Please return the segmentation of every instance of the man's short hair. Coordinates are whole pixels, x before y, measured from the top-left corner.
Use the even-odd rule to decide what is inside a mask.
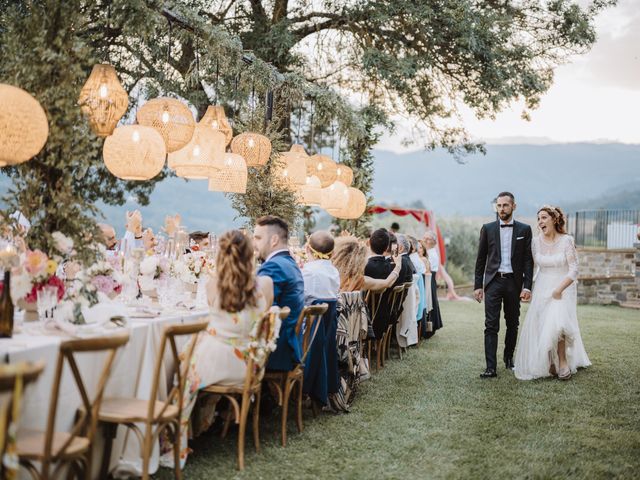
[[[328,231],[320,231],[312,233],[309,239],[309,244],[313,250],[326,255],[330,254],[334,249],[335,243],[334,239]]]
[[[510,192],[506,191],[502,192],[501,192],[497,195],[496,200],[500,197],[504,197],[505,196],[510,198],[513,204],[514,202],[515,204],[515,199],[514,195]]]
[[[198,231],[194,231],[189,234],[189,237],[191,240],[198,241],[202,240],[208,237],[209,233],[209,232]]]
[[[267,226],[275,228],[277,230],[280,237],[283,242],[287,242],[289,237],[289,228],[287,223],[281,218],[276,216],[271,215],[267,215],[261,217],[256,220],[256,225],[261,226]]]
[[[400,230],[400,227],[398,223],[397,222],[393,222],[390,227],[391,230],[395,232],[396,232]]]
[[[389,248],[390,242],[390,236],[386,229],[381,228],[376,230],[371,234],[370,241],[370,247],[373,253],[378,255],[382,255]]]

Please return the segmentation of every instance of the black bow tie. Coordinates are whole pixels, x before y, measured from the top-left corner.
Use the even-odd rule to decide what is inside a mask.
[[[501,224],[500,227],[503,228],[513,228],[513,224]]]

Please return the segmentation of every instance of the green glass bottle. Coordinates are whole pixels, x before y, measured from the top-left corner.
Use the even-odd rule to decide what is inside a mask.
[[[11,338],[13,331],[14,307],[10,293],[10,270],[5,270],[2,294],[0,301],[0,338]]]

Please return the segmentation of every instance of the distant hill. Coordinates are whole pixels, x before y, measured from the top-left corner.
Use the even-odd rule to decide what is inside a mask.
[[[443,150],[397,154],[385,151],[374,151],[375,165],[374,195],[376,202],[401,205],[422,204],[440,215],[485,216],[491,215],[491,201],[497,193],[503,190],[511,190],[516,196],[520,216],[533,216],[541,204],[548,203],[559,204],[568,212],[581,209],[604,208],[640,208],[640,145],[580,143],[576,144],[508,145],[487,145],[487,155],[467,156],[465,164],[459,164]],[[158,185],[152,195],[150,206],[141,208],[146,224],[156,229],[162,226],[165,214],[177,212],[183,216],[185,224],[191,229],[220,231],[243,223],[242,219],[234,219],[236,214],[224,194],[208,191],[206,182],[169,178]],[[107,221],[121,228],[125,211],[140,207],[131,199],[122,207],[102,206]],[[9,184],[7,178],[0,176],[0,195],[4,194]]]

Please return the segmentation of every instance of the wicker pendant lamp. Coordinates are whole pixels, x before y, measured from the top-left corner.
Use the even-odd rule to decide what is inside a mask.
[[[298,192],[299,204],[307,206],[320,206],[322,198],[322,190],[320,180],[315,176],[308,176],[306,180],[305,185],[299,188]]]
[[[168,153],[174,152],[185,146],[192,138],[195,127],[195,121],[191,112],[185,104],[175,99],[164,97],[149,100],[137,111],[137,120],[139,124],[155,128],[162,136]]]
[[[236,154],[240,155],[245,159],[247,167],[260,167],[265,165],[269,159],[272,147],[271,142],[266,136],[257,133],[249,132],[245,132],[233,138],[231,145],[231,151]]]
[[[248,173],[246,163],[242,156],[234,153],[226,153],[224,163],[219,170],[213,173],[209,179],[209,183],[208,187],[209,191],[216,191],[238,193],[246,193]]]
[[[218,130],[225,135],[225,146],[228,146],[233,137],[232,128],[226,116],[223,106],[219,105],[208,106],[204,115],[199,122],[200,125],[206,125],[210,127],[214,130]]]
[[[156,176],[163,169],[166,153],[165,144],[159,132],[153,128],[139,125],[129,125],[116,128],[111,136],[106,138],[103,149],[103,156],[105,165],[114,176],[127,180],[147,180]]]
[[[0,167],[19,164],[29,160],[41,151],[46,142],[49,131],[47,117],[40,103],[27,92],[19,88],[5,84],[0,84],[0,143]]]
[[[307,161],[307,176],[316,175],[321,182],[321,186],[324,188],[328,187],[336,181],[337,177],[337,164],[328,156],[320,154],[317,154],[310,157]]]
[[[322,189],[321,202],[320,206],[328,212],[331,213],[339,211],[347,207],[349,196],[348,191],[348,187],[341,182],[337,181],[327,187]]]
[[[309,157],[304,150],[304,146],[297,144],[293,144],[289,152],[284,152],[280,154],[280,163],[276,168],[275,176],[295,188],[305,185],[307,176],[306,175],[306,159]]]
[[[105,137],[111,135],[117,124],[126,111],[129,103],[128,94],[121,85],[114,67],[108,64],[97,64],[93,68],[91,73],[80,93],[78,102],[83,113],[88,117],[91,128],[98,137]]]
[[[199,123],[195,128],[193,136],[191,140],[186,146],[179,150],[168,155],[168,166],[176,171],[178,176],[190,179],[207,179],[216,171],[221,167],[224,161],[226,141],[223,133],[218,130],[214,130],[210,127]]]
[[[353,170],[349,167],[345,165],[341,164],[337,164],[336,175],[336,180],[341,182],[348,187],[352,186],[354,176],[353,174]]]
[[[363,215],[366,209],[366,197],[363,192],[358,189],[353,187],[348,187],[348,201],[346,207],[331,214],[335,217],[343,219],[358,219]]]

